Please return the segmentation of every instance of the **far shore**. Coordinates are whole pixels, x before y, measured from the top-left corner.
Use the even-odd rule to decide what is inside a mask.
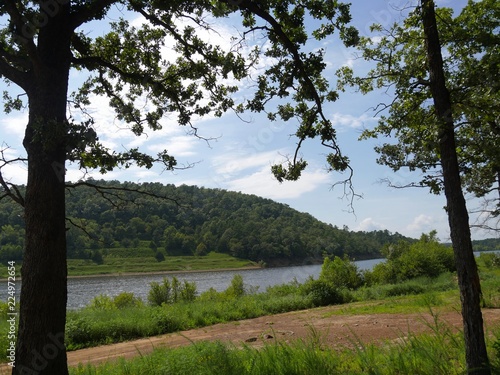
[[[205,269],[193,269],[179,270],[157,271],[133,272],[118,272],[98,274],[80,275],[68,275],[68,279],[85,278],[112,277],[132,276],[153,275],[164,275],[185,273],[218,272],[227,271],[250,270],[261,269],[261,266],[256,265],[254,266],[237,267],[229,268]],[[4,282],[8,281],[8,278],[0,278],[0,282]],[[20,276],[16,276],[16,281],[20,281],[22,280]]]
[[[68,276],[68,279],[79,278],[86,278],[109,277],[134,276],[149,275],[164,275],[185,273],[212,272],[230,271],[247,270],[259,269],[263,267],[257,266],[250,266],[230,268],[206,269],[193,270],[193,269],[180,270],[160,271],[133,272],[103,273],[105,274],[78,275],[74,275]]]

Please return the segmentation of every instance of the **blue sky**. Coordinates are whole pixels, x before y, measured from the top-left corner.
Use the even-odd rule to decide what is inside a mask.
[[[157,132],[147,131],[143,137],[136,137],[119,122],[102,98],[94,98],[89,109],[96,121],[95,127],[103,144],[117,150],[135,147],[153,154],[166,149],[178,159],[179,165],[195,163],[192,168],[171,172],[155,168],[149,170],[134,168],[113,171],[103,176],[97,173],[85,175],[73,166],[68,166],[67,179],[73,181],[87,176],[125,181],[183,184],[225,189],[270,198],[303,212],[308,212],[320,220],[340,227],[347,226],[352,230],[369,230],[385,229],[412,237],[419,237],[421,233],[436,229],[441,240],[447,241],[449,236],[444,197],[432,195],[425,189],[392,189],[379,181],[385,178],[404,184],[418,179],[418,174],[405,171],[394,173],[388,168],[376,164],[373,148],[377,141],[357,141],[362,129],[373,127],[377,121],[372,107],[381,101],[390,101],[389,97],[379,93],[363,96],[352,91],[341,94],[339,101],[327,105],[326,112],[337,128],[340,147],[350,157],[354,171],[353,183],[356,193],[364,197],[353,201],[354,214],[349,210],[349,199],[343,198],[343,186],[331,187],[345,176],[326,173],[324,157],[327,152],[318,142],[308,141],[301,154],[310,164],[299,181],[280,184],[271,176],[270,165],[284,160],[284,156],[294,153],[296,139],[288,135],[295,132],[296,123],[269,122],[263,115],[244,114],[242,120],[230,113],[220,118],[205,118],[194,121],[201,135],[214,140],[207,142],[187,134],[187,129],[177,126],[175,116],[165,117],[163,130]],[[386,26],[403,18],[401,10],[409,1],[352,0],[353,23],[367,36],[370,24],[379,23]],[[352,65],[359,75],[369,67],[354,57],[354,50],[346,49],[334,37],[310,47],[325,49],[328,66],[325,73],[334,87],[336,70],[346,64]],[[27,117],[27,113],[13,113],[0,118],[0,140],[11,147],[5,153],[9,156],[25,155],[21,144]],[[210,35],[212,42],[224,45],[235,30],[231,24],[217,24],[219,33]],[[25,169],[22,165],[3,169],[4,176],[17,183],[25,183]],[[465,5],[466,0],[454,1],[437,1],[440,6],[452,6],[458,10]],[[70,86],[75,87],[84,78],[80,73],[72,72]],[[473,230],[473,237],[479,239],[494,235]],[[88,29],[95,35],[103,32],[97,24]],[[469,201],[470,207],[478,206],[478,202]],[[247,93],[243,87],[241,95]],[[267,61],[261,61],[262,68]]]

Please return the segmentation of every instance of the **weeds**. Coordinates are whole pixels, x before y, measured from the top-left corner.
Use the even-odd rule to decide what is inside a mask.
[[[188,347],[169,349],[157,349],[152,354],[113,364],[109,363],[97,366],[80,366],[71,370],[70,375],[118,375],[153,374],[246,375],[272,374],[277,375],[309,374],[313,375],[358,374],[386,375],[401,374],[433,375],[437,374],[456,375],[465,373],[463,338],[460,333],[456,334],[444,323],[439,321],[438,316],[434,314],[434,320],[429,323],[432,328],[432,333],[417,336],[410,334],[398,340],[381,345],[364,344],[358,339],[354,342],[355,350],[348,348],[332,349],[322,343],[326,336],[312,327],[309,339],[288,344],[280,342],[266,342],[262,348],[257,349],[247,345],[242,347],[216,342],[207,342],[193,343]]]

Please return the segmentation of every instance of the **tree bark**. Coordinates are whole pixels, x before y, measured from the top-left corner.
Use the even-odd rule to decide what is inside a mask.
[[[64,339],[66,317],[67,285],[65,209],[65,186],[64,167],[66,156],[66,142],[67,124],[66,113],[68,82],[70,63],[70,31],[68,27],[67,7],[61,6],[58,14],[53,16],[45,26],[41,27],[38,35],[36,56],[30,56],[32,65],[30,82],[26,85],[29,104],[29,119],[23,143],[28,155],[28,176],[25,205],[26,240],[21,274],[22,282],[20,301],[19,327],[16,351],[16,362],[12,374],[39,374],[68,375],[66,351]]]
[[[472,246],[468,214],[460,180],[459,167],[456,149],[454,127],[450,95],[445,82],[444,70],[433,0],[422,0],[422,18],[426,43],[427,60],[430,77],[430,87],[437,116],[440,120],[439,135],[439,145],[448,215],[451,239],[454,251],[461,301],[466,353],[466,361],[468,373],[485,375],[490,373],[485,341],[482,315],[480,306],[481,290],[478,272]]]

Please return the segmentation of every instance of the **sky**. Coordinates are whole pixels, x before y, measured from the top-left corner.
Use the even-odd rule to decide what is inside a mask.
[[[269,122],[264,115],[245,113],[240,118],[229,112],[220,118],[208,117],[194,120],[200,135],[210,141],[194,137],[185,128],[178,126],[174,115],[165,117],[162,131],[146,131],[145,135],[137,137],[118,120],[103,98],[94,97],[88,109],[96,121],[95,128],[103,144],[120,152],[132,147],[154,154],[165,149],[177,158],[179,165],[193,165],[185,170],[163,171],[159,166],[150,170],[133,167],[129,169],[115,170],[104,175],[94,172],[85,174],[73,165],[67,165],[67,180],[74,181],[87,177],[137,182],[160,182],[165,184],[192,185],[230,190],[269,198],[303,212],[307,212],[323,222],[357,231],[387,230],[416,238],[435,229],[443,242],[449,242],[448,220],[444,210],[445,196],[436,196],[421,188],[399,189],[390,188],[382,180],[389,179],[394,183],[406,184],[418,180],[419,172],[400,171],[396,173],[376,163],[377,156],[373,147],[384,140],[358,141],[361,131],[376,125],[378,119],[372,108],[382,101],[391,101],[389,95],[381,93],[364,96],[349,89],[337,101],[326,106],[325,111],[337,129],[340,148],[350,159],[354,174],[352,180],[357,197],[351,202],[350,197],[345,197],[343,187],[335,184],[347,176],[326,172],[325,156],[328,150],[315,141],[307,141],[300,154],[310,163],[299,181],[278,183],[271,174],[271,165],[282,161],[294,152],[297,140],[290,136],[296,128],[297,123]],[[369,35],[369,26],[375,22],[387,26],[402,19],[402,11],[409,1],[353,0],[351,8],[354,24],[363,35]],[[355,57],[354,50],[345,48],[334,37],[311,46],[309,48],[324,48],[327,67],[324,73],[334,87],[335,71],[342,66],[350,65],[358,75],[370,67]],[[5,156],[16,157],[25,155],[21,144],[28,115],[26,111],[0,115],[0,144],[10,146],[5,152]],[[235,25],[230,22],[217,21],[216,27],[219,32],[205,35],[213,43],[228,46],[228,38],[236,32]],[[26,167],[22,165],[5,167],[2,171],[4,177],[15,183],[26,183]],[[445,0],[436,2],[441,6],[452,6],[459,10],[466,4],[465,0]],[[74,88],[85,79],[81,72],[71,72],[70,88]],[[103,22],[87,26],[89,33],[94,36],[104,32]],[[473,239],[495,237],[492,233],[473,230]],[[478,207],[479,203],[471,198],[468,202],[470,208]],[[0,84],[0,89],[15,92],[14,88]],[[242,87],[241,95],[248,95],[248,87]],[[139,25],[144,20],[135,18],[130,20]],[[260,64],[263,69],[268,62],[264,60]]]

